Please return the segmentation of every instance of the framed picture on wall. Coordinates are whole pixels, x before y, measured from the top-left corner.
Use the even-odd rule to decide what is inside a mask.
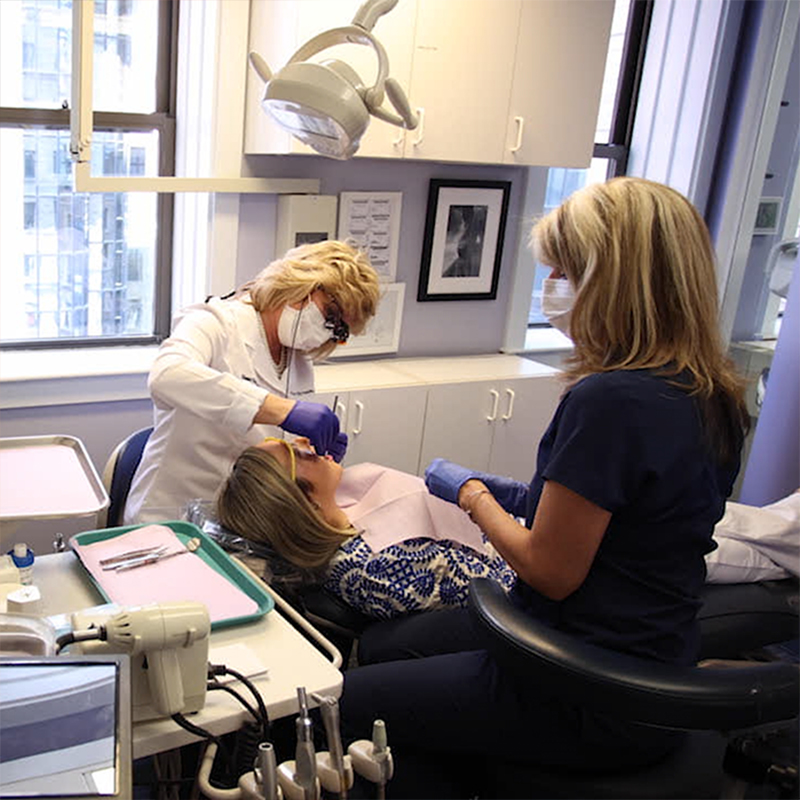
[[[417,301],[469,300],[492,300],[496,298],[511,183],[506,181],[432,180],[430,181]]]

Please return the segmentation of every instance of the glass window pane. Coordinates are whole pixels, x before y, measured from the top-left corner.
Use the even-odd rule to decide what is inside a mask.
[[[543,214],[555,209],[575,191],[588,185],[605,181],[607,177],[609,166],[609,160],[593,158],[588,169],[574,169],[554,168],[548,169],[548,177]],[[528,325],[547,324],[547,320],[541,312],[541,302],[542,282],[551,272],[550,268],[537,263],[528,320]]]
[[[3,77],[0,87],[0,106],[58,108],[71,99],[71,46],[72,0],[49,2],[45,0],[0,0],[0,67]],[[127,0],[127,2],[95,3],[94,93],[93,110],[151,114],[156,111],[156,74],[158,39],[159,3],[154,0]]]
[[[630,9],[631,0],[616,0],[614,10],[608,51],[604,74],[595,138],[595,143],[610,144],[610,132],[620,76],[622,54]]]
[[[73,193],[70,162],[64,158],[69,142],[69,130],[0,128],[0,206],[3,210],[0,221],[0,339],[7,342],[45,338],[152,336],[157,238],[157,194],[145,193]],[[93,153],[98,153],[97,175],[157,174],[159,142],[158,132],[95,131]],[[26,180],[26,173],[34,168],[37,180]],[[104,153],[111,153],[106,171]]]

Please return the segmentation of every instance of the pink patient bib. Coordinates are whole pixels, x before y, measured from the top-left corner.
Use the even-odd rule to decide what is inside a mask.
[[[364,463],[345,469],[336,496],[337,502],[374,552],[411,539],[424,537],[461,543],[482,554],[487,553],[481,531],[458,506],[430,495],[422,478],[370,463]]]

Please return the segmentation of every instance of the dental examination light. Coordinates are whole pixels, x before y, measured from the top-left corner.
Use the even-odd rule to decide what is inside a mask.
[[[398,82],[388,76],[389,67],[387,52],[371,32],[378,18],[396,6],[398,0],[367,0],[358,10],[349,26],[331,29],[314,37],[296,51],[283,68],[274,74],[261,56],[254,51],[249,54],[250,63],[266,85],[261,104],[280,126],[320,154],[343,160],[354,155],[368,126],[370,115],[396,126],[412,130],[419,122]],[[359,44],[372,47],[377,55],[378,69],[375,84],[367,89],[356,71],[349,64],[337,59],[329,59],[319,63],[310,63],[307,59],[333,46],[348,43]],[[388,110],[383,104],[386,97],[397,113]]]

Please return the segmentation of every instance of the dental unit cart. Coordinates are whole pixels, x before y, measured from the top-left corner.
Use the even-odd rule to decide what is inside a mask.
[[[310,695],[339,697],[342,689],[341,657],[338,651],[281,598],[266,587],[275,602],[275,608],[269,613],[246,623],[212,630],[210,638],[211,660],[226,658],[215,653],[235,653],[228,646],[244,647],[266,670],[250,677],[263,696],[270,718],[274,719],[298,713],[297,686],[306,686]],[[36,559],[36,582],[42,597],[41,616],[68,615],[77,611],[103,605],[106,601],[97,590],[75,554],[68,551],[46,555]],[[153,719],[133,723],[133,758],[138,759],[196,742],[197,738],[170,719]],[[238,730],[248,719],[247,711],[224,692],[212,692],[207,695],[203,708],[192,716],[192,722],[218,735]],[[327,653],[326,657],[308,639],[316,641]],[[233,661],[228,665],[237,668]]]

